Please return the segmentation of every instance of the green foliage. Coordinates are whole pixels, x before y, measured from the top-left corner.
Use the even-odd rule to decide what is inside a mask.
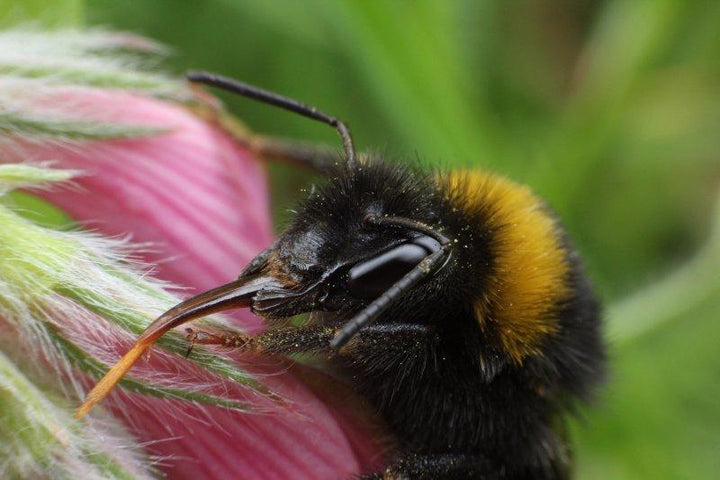
[[[81,24],[84,16],[84,0],[4,0],[0,5],[0,27],[6,27],[26,23],[32,23],[39,26],[48,27],[60,27],[77,26]]]
[[[717,354],[717,346],[720,339],[720,324],[717,320],[720,309],[720,289],[716,288],[714,295],[697,305],[673,316],[673,321],[615,349],[613,353],[613,371],[609,385],[594,411],[574,429],[577,448],[578,479],[714,479],[720,463],[717,450],[720,427],[720,365]]]

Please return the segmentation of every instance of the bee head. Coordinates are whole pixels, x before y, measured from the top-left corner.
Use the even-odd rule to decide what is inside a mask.
[[[428,257],[442,248],[441,243],[430,235],[383,224],[382,219],[368,213],[354,225],[346,224],[342,230],[322,224],[305,223],[281,236],[275,244],[256,259],[241,277],[254,282],[257,291],[250,300],[250,307],[256,314],[269,318],[282,318],[313,311],[336,312],[339,318],[358,311],[381,296]]]
[[[432,278],[447,262],[450,256],[449,240],[439,231],[432,209],[427,203],[435,194],[428,184],[403,169],[375,166],[371,173],[360,168],[340,171],[323,187],[313,192],[300,208],[289,226],[273,245],[255,258],[242,272],[237,280],[191,298],[174,307],[157,319],[142,335],[140,339],[153,340],[169,329],[198,317],[233,308],[249,307],[257,314],[266,318],[284,318],[308,312],[335,312],[329,318],[345,325],[350,333],[335,346],[340,346],[364,325],[375,321],[389,309],[395,308],[408,292],[418,292],[428,278]],[[432,302],[426,295],[421,303]],[[379,176],[377,168],[386,168]]]

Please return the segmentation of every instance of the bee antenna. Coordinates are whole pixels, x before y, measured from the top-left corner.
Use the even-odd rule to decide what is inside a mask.
[[[438,230],[422,222],[404,217],[390,216],[380,216],[370,213],[364,217],[363,222],[369,225],[386,226],[411,230],[424,234],[433,238],[443,246],[449,244],[450,240]]]
[[[255,86],[219,75],[202,71],[196,71],[186,73],[186,78],[191,82],[204,84],[218,88],[249,98],[284,109],[321,122],[334,127],[337,131],[341,138],[347,163],[352,171],[356,163],[356,153],[350,130],[344,122],[326,114],[316,108],[287,97],[267,91]]]
[[[424,279],[433,274],[440,267],[445,264],[449,256],[449,250],[450,241],[446,236],[424,223],[401,217],[380,217],[371,214],[365,217],[364,222],[376,225],[387,225],[395,227],[406,228],[420,232],[435,238],[442,245],[439,249],[425,257],[421,262],[366,307],[358,314],[347,322],[331,341],[330,346],[337,351],[346,344],[363,328],[373,322],[407,291],[413,288]]]

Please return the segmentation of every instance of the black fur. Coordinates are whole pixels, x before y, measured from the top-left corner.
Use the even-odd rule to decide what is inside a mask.
[[[398,439],[399,461],[387,471],[410,478],[445,478],[564,479],[569,477],[570,455],[563,428],[562,416],[579,399],[586,399],[602,378],[605,358],[601,336],[598,304],[583,271],[581,262],[567,239],[563,239],[571,269],[566,280],[573,293],[565,303],[556,306],[559,329],[545,339],[538,354],[526,357],[520,366],[504,352],[492,330],[481,332],[472,306],[485,287],[485,280],[493,274],[493,232],[487,229],[483,211],[458,210],[429,174],[404,166],[372,161],[355,170],[339,169],[328,181],[305,201],[298,214],[274,248],[287,274],[310,284],[331,269],[358,261],[417,234],[397,229],[368,229],[362,220],[368,213],[404,217],[432,226],[454,241],[449,263],[434,276],[402,297],[378,322],[378,327],[418,326],[417,333],[368,339],[369,332],[362,341],[382,348],[353,348],[337,358],[360,393],[374,405]],[[323,293],[323,309],[337,311],[336,322],[363,308],[363,301],[352,298],[343,291],[341,272]]]

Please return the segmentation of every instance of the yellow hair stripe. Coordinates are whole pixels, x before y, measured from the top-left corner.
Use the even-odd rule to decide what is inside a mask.
[[[484,330],[493,323],[503,348],[518,364],[527,355],[536,353],[542,338],[558,329],[554,309],[570,292],[565,280],[569,267],[562,241],[560,229],[555,220],[546,210],[541,200],[527,187],[512,182],[502,177],[479,171],[461,171],[451,173],[440,180],[451,201],[462,211],[481,213],[486,223],[484,227],[490,232],[490,247],[493,257],[493,268],[485,282],[487,286],[483,295],[474,306],[477,319]]]

